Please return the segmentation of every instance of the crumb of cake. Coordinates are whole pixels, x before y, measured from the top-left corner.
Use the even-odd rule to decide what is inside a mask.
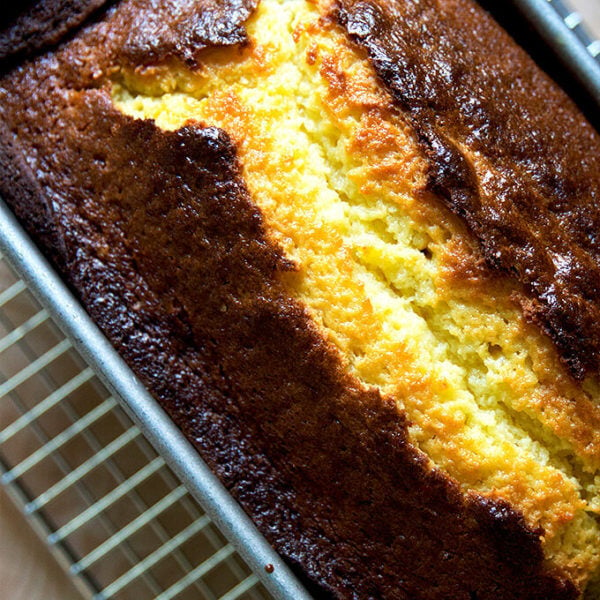
[[[300,271],[282,275],[286,288],[305,305],[328,340],[337,348],[348,370],[366,385],[378,387],[409,416],[411,440],[439,467],[460,483],[464,489],[507,500],[522,512],[530,526],[543,528],[546,555],[582,585],[600,566],[600,394],[596,381],[586,380],[583,389],[568,376],[549,340],[523,319],[520,308],[511,301],[511,283],[493,278],[482,268],[463,225],[424,190],[428,169],[408,120],[393,106],[365,58],[331,22],[321,19],[316,5],[298,0],[264,0],[248,24],[250,43],[243,48],[209,49],[196,70],[173,64],[137,70],[123,69],[113,81],[114,104],[129,116],[154,119],[160,128],[176,129],[191,121],[223,128],[236,143],[243,173],[252,197],[263,213],[271,235]]]

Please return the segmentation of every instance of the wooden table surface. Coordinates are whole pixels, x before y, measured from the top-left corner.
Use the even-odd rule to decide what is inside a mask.
[[[585,17],[588,28],[594,32],[598,39],[600,39],[600,0],[569,0],[570,5],[580,12]]]
[[[69,578],[61,569],[34,532],[30,528],[23,517],[17,510],[2,488],[0,488],[0,597],[4,600],[81,600],[81,596],[75,588]]]
[[[68,578],[54,561],[38,538],[29,528],[24,518],[20,515],[4,492],[0,488],[0,598],[7,600],[79,600],[80,596]],[[571,4],[585,16],[590,26],[600,39],[600,0],[570,0]]]

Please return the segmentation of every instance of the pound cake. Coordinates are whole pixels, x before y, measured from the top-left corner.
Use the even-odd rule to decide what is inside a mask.
[[[43,36],[23,35],[24,14],[6,19],[0,46],[7,49],[0,86],[0,191],[121,354],[273,544],[319,598],[497,600],[600,599],[600,137],[570,101],[479,5],[470,0],[137,0],[60,3],[71,11],[63,22],[36,26]],[[31,3],[52,13],[53,0]],[[16,38],[32,41],[29,47],[10,46]]]

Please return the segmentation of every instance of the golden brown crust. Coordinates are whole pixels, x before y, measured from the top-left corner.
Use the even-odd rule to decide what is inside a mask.
[[[406,421],[393,404],[346,373],[336,352],[315,329],[302,307],[286,295],[278,276],[293,267],[265,235],[262,220],[241,179],[234,146],[221,130],[193,125],[168,134],[149,122],[126,118],[113,107],[107,89],[88,90],[127,53],[129,3],[125,2],[104,21],[81,35],[67,49],[22,67],[1,81],[0,187],[29,229],[36,234],[111,340],[278,549],[312,579],[338,597],[356,598],[553,599],[577,598],[576,588],[545,566],[538,532],[526,527],[523,518],[504,503],[464,493],[408,442]],[[239,32],[229,42],[238,42],[243,13],[233,11],[230,30]],[[185,59],[192,47],[181,47],[177,58]],[[92,48],[102,39],[102,54]],[[164,58],[173,57],[167,43]],[[151,49],[147,61],[157,60]]]
[[[600,367],[600,238],[600,173],[596,159],[600,154],[600,138],[569,101],[489,17],[470,0],[399,2],[339,0],[337,18],[356,42],[368,51],[373,65],[403,111],[409,113],[430,162],[429,188],[466,222],[490,268],[518,279],[527,292],[520,299],[525,315],[551,337],[573,376],[580,379],[588,374],[597,375]]]

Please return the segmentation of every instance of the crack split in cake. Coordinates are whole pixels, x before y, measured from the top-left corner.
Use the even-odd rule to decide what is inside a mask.
[[[210,50],[195,73],[173,66],[119,73],[114,93],[118,108],[136,117],[153,118],[160,127],[174,129],[188,121],[219,126],[236,141],[245,180],[269,227],[269,234],[300,270],[281,277],[288,291],[306,307],[327,338],[336,345],[348,370],[367,386],[376,386],[405,410],[410,421],[411,440],[466,489],[506,500],[523,511],[531,527],[543,527],[546,550],[575,577],[583,579],[600,564],[600,539],[597,522],[600,417],[597,406],[569,377],[548,340],[525,321],[512,300],[515,282],[493,277],[460,221],[427,192],[429,165],[410,120],[394,107],[393,98],[379,85],[367,60],[345,40],[337,28],[308,5],[263,2],[249,24],[250,45],[244,49]],[[579,542],[591,548],[582,565]]]
[[[60,170],[80,172],[90,195],[77,207],[76,222],[93,258],[87,264],[74,248],[78,273],[67,272],[105,330],[275,544],[314,579],[337,593],[413,597],[439,587],[446,597],[575,598],[565,574],[582,587],[598,565],[598,478],[600,421],[596,380],[585,381],[586,392],[570,377],[549,340],[525,320],[510,296],[523,291],[512,280],[492,275],[467,227],[428,190],[430,163],[411,122],[376,77],[366,57],[336,25],[328,7],[295,0],[264,0],[244,27],[252,2],[217,2],[233,36],[189,38],[202,43],[174,47],[167,19],[165,35],[144,55],[144,31],[136,53],[131,51],[133,15],[143,20],[144,3],[133,0],[122,4],[55,58],[43,59],[26,78],[62,77],[75,92],[49,91],[72,121],[40,156],[49,181],[60,191],[65,231],[75,226],[66,216],[76,191],[52,172],[55,149],[67,144]],[[194,26],[194,10],[174,23],[176,27]],[[119,282],[140,308],[130,313]],[[106,77],[111,77],[114,106],[131,118],[117,112],[108,100]],[[135,182],[132,196],[113,174]],[[114,155],[96,156],[99,148],[113,150]],[[165,383],[160,361],[173,380]],[[104,43],[104,57],[93,54]],[[207,3],[192,3],[202,13]]]

